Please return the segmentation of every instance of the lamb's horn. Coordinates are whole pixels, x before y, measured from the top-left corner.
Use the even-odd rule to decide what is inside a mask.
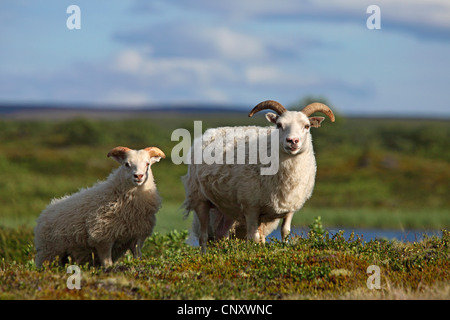
[[[249,114],[248,116],[251,117],[256,113],[262,110],[269,109],[273,110],[273,111],[277,112],[278,115],[280,115],[287,111],[285,107],[283,105],[276,101],[272,100],[267,100],[262,102],[255,106]]]
[[[335,117],[332,111],[329,107],[324,104],[316,102],[308,105],[301,110],[306,116],[309,116],[315,112],[319,112],[323,113],[329,117],[331,121],[331,122],[335,122]]]

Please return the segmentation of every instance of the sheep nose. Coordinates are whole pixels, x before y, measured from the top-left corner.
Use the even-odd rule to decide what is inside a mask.
[[[142,179],[144,175],[142,174],[134,174],[134,177],[140,180],[141,179]]]
[[[299,138],[286,138],[286,140],[288,143],[297,144],[299,143]]]

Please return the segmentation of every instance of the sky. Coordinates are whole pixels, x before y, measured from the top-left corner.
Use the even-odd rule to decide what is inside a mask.
[[[0,104],[90,104],[98,106],[116,106],[121,108],[157,106],[200,105],[242,106],[249,109],[261,101],[269,99],[276,100],[287,106],[293,106],[306,96],[325,98],[335,109],[344,114],[431,116],[450,117],[450,0],[276,0],[233,0],[221,1],[199,0],[0,0]],[[68,29],[67,20],[72,21],[72,12],[66,13],[70,4],[80,7],[80,29]],[[366,12],[370,5],[378,5],[380,29],[369,29],[366,21],[372,22],[374,11]]]

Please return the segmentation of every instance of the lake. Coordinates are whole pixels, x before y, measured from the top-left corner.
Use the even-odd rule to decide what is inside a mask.
[[[341,230],[344,230],[344,238],[348,239],[353,231],[356,236],[362,236],[362,240],[366,242],[377,239],[395,240],[403,242],[415,242],[423,240],[424,235],[431,237],[433,236],[442,237],[442,231],[438,230],[408,230],[386,229],[358,228],[328,228],[327,230],[330,234],[330,238]],[[299,228],[293,227],[291,231],[291,235],[297,235],[302,237],[306,237],[310,228]],[[268,243],[272,237],[280,241],[281,237],[280,228],[278,228],[268,236],[266,240]],[[198,246],[198,240],[190,236],[187,241],[189,245]]]
[[[403,242],[410,242],[421,241],[424,237],[424,235],[431,237],[431,236],[435,236],[442,237],[442,231],[438,230],[408,230],[386,229],[357,228],[356,228],[330,228],[326,230],[330,233],[330,237],[337,233],[341,230],[344,230],[344,236],[347,240],[353,231],[355,235],[360,235],[364,241],[368,241],[378,239],[395,240]],[[297,228],[293,227],[291,233],[301,236],[306,237],[309,230],[308,228]],[[277,239],[281,239],[280,229],[278,227],[269,237],[273,237]]]

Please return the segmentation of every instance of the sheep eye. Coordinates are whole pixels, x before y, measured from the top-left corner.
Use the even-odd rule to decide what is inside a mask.
[[[282,126],[281,123],[277,123],[277,128],[281,128],[282,130]]]
[[[148,161],[146,164],[146,168],[148,168],[150,164]]]
[[[128,161],[127,163],[126,161],[125,166],[129,168],[130,167],[130,163]]]
[[[307,129],[307,131],[310,127],[310,125],[305,125],[305,129]]]

